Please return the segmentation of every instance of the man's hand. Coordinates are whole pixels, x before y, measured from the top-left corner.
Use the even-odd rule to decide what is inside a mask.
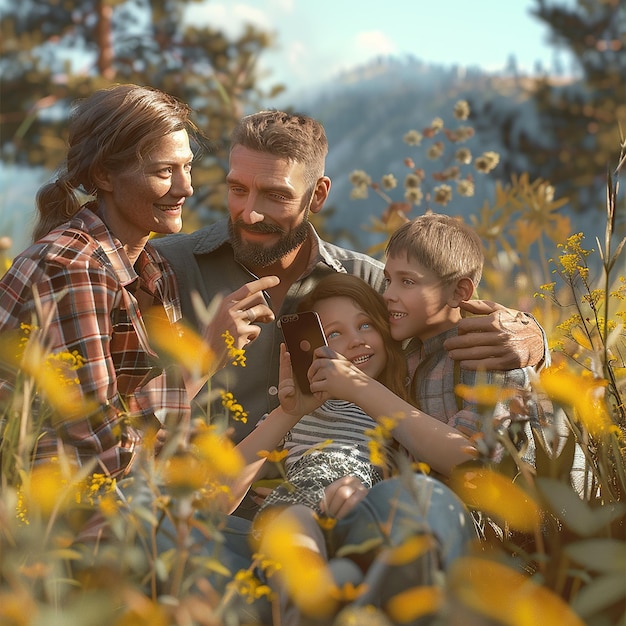
[[[544,333],[534,318],[514,309],[510,309],[492,301],[473,300],[460,303],[461,308],[474,315],[463,319],[458,323],[459,335],[446,340],[444,346],[452,359],[460,361],[462,367],[468,369],[507,370],[528,366],[537,366],[544,358]]]
[[[364,499],[368,492],[368,488],[357,478],[353,476],[346,476],[336,480],[325,489],[324,497],[320,504],[322,511],[328,516],[340,519],[346,516],[360,502]]]
[[[228,361],[226,351],[226,345],[222,336],[225,331],[229,332],[234,339],[234,347],[242,349],[257,338],[261,331],[261,327],[256,323],[265,323],[273,321],[275,317],[273,312],[267,304],[262,292],[275,286],[280,282],[277,276],[267,276],[247,283],[229,295],[223,298],[210,322],[206,327],[204,337],[207,343],[218,356],[219,367],[223,367]]]

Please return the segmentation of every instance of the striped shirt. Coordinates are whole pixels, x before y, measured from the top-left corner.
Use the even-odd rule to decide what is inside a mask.
[[[371,464],[369,445],[371,438],[365,432],[376,428],[376,422],[359,407],[349,402],[340,400],[328,400],[311,414],[303,416],[289,432],[285,438],[284,447],[289,453],[285,460],[285,466],[288,478],[289,471],[304,454],[310,452],[312,448],[318,447],[326,451],[344,451],[369,465]]]
[[[157,427],[169,413],[178,420],[189,418],[188,398],[178,371],[172,368],[164,369],[148,341],[140,306],[146,309],[153,306],[173,324],[181,318],[177,285],[168,264],[150,244],[146,245],[133,267],[123,248],[97,214],[95,204],[80,210],[69,222],[58,227],[16,257],[12,265],[0,282],[0,333],[20,332],[20,323],[41,325],[49,353],[76,353],[85,361],[76,371],[81,393],[86,400],[95,400],[99,408],[91,414],[72,419],[62,415],[54,415],[54,426],[47,420],[35,454],[38,460],[58,455],[58,444],[62,442],[66,452],[81,465],[95,458],[97,462],[95,471],[118,475],[128,469],[141,439],[141,429],[151,422]],[[0,399],[10,396],[15,381],[13,376],[0,371]],[[37,320],[35,305],[37,298],[47,319]]]

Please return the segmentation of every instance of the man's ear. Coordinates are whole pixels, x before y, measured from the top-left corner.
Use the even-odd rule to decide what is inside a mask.
[[[324,176],[317,181],[310,205],[310,211],[313,213],[318,213],[322,208],[328,196],[331,185],[330,177]]]
[[[475,290],[474,284],[471,279],[467,277],[464,277],[458,280],[454,288],[454,291],[448,302],[448,306],[455,308],[459,306],[460,302],[470,300]]]

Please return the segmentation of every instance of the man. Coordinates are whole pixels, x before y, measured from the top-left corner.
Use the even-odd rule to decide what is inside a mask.
[[[229,217],[190,234],[168,236],[154,241],[155,246],[173,265],[181,293],[183,318],[196,327],[202,324],[194,308],[192,293],[197,292],[206,306],[218,295],[230,293],[256,277],[276,275],[281,282],[267,292],[268,303],[277,317],[295,311],[298,300],[312,289],[319,279],[330,272],[346,272],[360,276],[380,291],[383,285],[383,264],[369,256],[344,249],[321,240],[309,221],[309,215],[320,212],[329,194],[331,181],[324,173],[328,144],[323,126],[313,118],[277,111],[263,111],[243,118],[233,132],[227,180]],[[449,341],[450,355],[462,361],[465,367],[501,369],[537,364],[543,356],[544,343],[542,330],[522,314],[491,303],[480,302],[466,305],[469,312],[487,315],[462,320],[459,336]],[[248,434],[262,416],[277,406],[279,351],[282,335],[277,323],[265,324],[260,335],[246,347],[246,367],[226,367],[212,378],[211,388],[229,390],[248,415],[247,422],[231,420],[236,442]],[[252,325],[256,319],[253,306],[247,314]],[[224,412],[220,406],[211,411]]]

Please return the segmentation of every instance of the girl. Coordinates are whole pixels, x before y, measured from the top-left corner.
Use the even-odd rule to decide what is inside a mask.
[[[406,402],[406,361],[400,345],[390,337],[387,308],[382,297],[363,280],[352,275],[338,273],[324,277],[299,304],[298,310],[318,311],[329,347],[319,348],[309,374],[313,396],[301,395],[290,375],[289,356],[281,346],[280,406],[267,416],[238,447],[251,466],[261,467],[264,460],[253,462],[258,449],[273,449],[281,443],[288,452],[285,462],[286,482],[270,492],[255,522],[263,553],[263,530],[273,515],[295,515],[301,530],[296,542],[326,559],[333,573],[339,567],[345,573],[346,560],[333,558],[338,548],[349,545],[376,544],[376,549],[355,555],[350,580],[357,585],[364,577],[369,590],[358,602],[378,605],[407,586],[432,584],[434,572],[461,555],[475,534],[470,516],[456,496],[440,481],[408,471],[402,476],[387,478],[402,448],[446,475],[455,464],[471,458],[472,447],[464,436]],[[385,562],[383,548],[397,546],[415,534],[434,536],[436,547],[405,567],[393,568]],[[372,434],[389,428],[394,439],[373,462],[371,456]],[[318,522],[321,513],[337,520],[330,531],[323,532]],[[284,617],[294,611],[282,593]]]

